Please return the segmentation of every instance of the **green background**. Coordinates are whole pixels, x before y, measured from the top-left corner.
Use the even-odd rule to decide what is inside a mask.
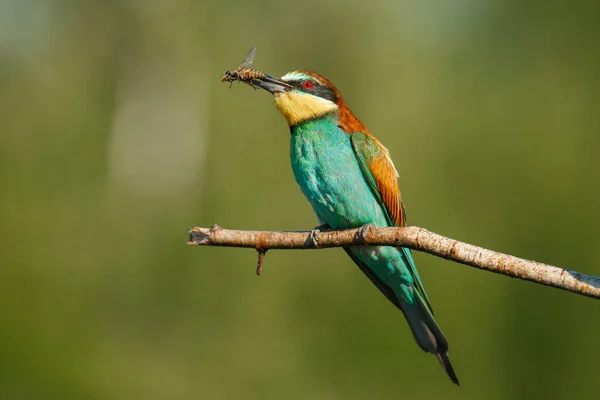
[[[462,386],[453,386],[432,355],[425,355],[414,342],[401,314],[382,296],[340,250],[268,252],[262,277],[253,274],[257,255],[253,250],[186,247],[187,231],[193,225],[249,229],[310,229],[317,222],[294,181],[289,162],[289,131],[268,94],[235,83],[231,89],[218,81],[222,73],[238,64],[252,45],[259,47],[255,67],[276,76],[300,68],[314,69],[334,81],[355,113],[390,150],[397,167],[410,223],[477,245],[600,276],[598,244],[600,161],[598,7],[594,2],[553,2],[473,0],[280,1],[4,0],[0,12],[0,399],[349,399],[380,398],[513,399],[594,397],[597,393],[600,305],[596,300],[478,270],[419,253],[414,254],[438,320],[450,343],[451,355]]]

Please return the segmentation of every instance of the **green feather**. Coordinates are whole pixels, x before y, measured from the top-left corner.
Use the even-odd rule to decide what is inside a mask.
[[[386,218],[389,226],[396,226],[392,218],[389,213],[377,186],[375,179],[368,165],[376,158],[385,157],[382,149],[371,137],[361,132],[356,132],[351,135],[352,146],[359,163],[360,167],[366,180],[371,188],[377,200],[384,210],[386,214]],[[415,287],[425,301],[429,310],[433,315],[433,310],[416,268],[410,249],[401,247],[404,258],[415,283]]]

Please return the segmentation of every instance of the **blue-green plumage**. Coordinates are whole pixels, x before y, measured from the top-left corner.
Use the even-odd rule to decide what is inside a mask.
[[[292,168],[297,182],[313,207],[315,213],[333,228],[344,228],[360,226],[369,223],[376,226],[388,226],[386,213],[382,205],[378,203],[364,177],[353,149],[350,136],[337,126],[334,115],[321,119],[309,121],[291,128],[291,152]]]
[[[312,206],[319,220],[335,229],[358,227],[367,224],[375,226],[392,226],[384,206],[375,196],[363,173],[351,142],[351,136],[338,127],[334,116],[311,121],[292,128],[291,143],[292,168],[297,182]],[[351,249],[352,254],[369,267],[379,279],[388,284],[403,301],[410,304],[415,302],[414,290],[406,288],[415,284],[410,269],[415,267],[409,250],[382,247],[357,247]]]
[[[385,206],[365,175],[360,156],[353,145],[353,135],[362,135],[360,140],[370,140],[367,136],[360,133],[348,134],[338,126],[337,115],[333,113],[322,118],[304,122],[291,128],[291,152],[292,168],[297,182],[312,206],[320,223],[324,223],[335,229],[358,227],[368,223],[374,226],[394,226]],[[345,250],[380,290],[405,314],[417,342],[423,350],[436,354],[454,381],[458,382],[446,354],[448,346],[446,340],[433,319],[432,312],[409,249],[383,246],[353,247]]]
[[[397,180],[397,173],[386,149],[350,111],[336,88],[325,78],[313,72],[301,70],[290,73],[279,79],[266,75],[264,80],[253,80],[253,84],[274,93],[276,106],[287,120],[291,130],[291,157],[293,171],[297,182],[312,206],[320,223],[336,229],[360,227],[367,224],[375,226],[404,226],[405,216]],[[357,246],[344,249],[363,272],[390,301],[401,310],[406,318],[417,343],[423,350],[436,355],[452,381],[459,384],[447,354],[448,345],[444,336],[433,318],[433,313],[415,266],[410,249],[385,246]]]

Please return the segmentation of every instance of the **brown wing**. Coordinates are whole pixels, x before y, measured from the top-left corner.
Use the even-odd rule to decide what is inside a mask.
[[[392,219],[398,227],[405,226],[405,211],[397,179],[397,173],[394,166],[387,153],[387,149],[383,148],[384,156],[375,158],[368,166],[372,174],[383,201]]]
[[[371,185],[388,212],[391,221],[397,226],[405,226],[405,211],[397,181],[398,174],[392,162],[387,149],[371,135],[359,132],[357,132],[351,135],[352,142],[355,153],[365,176],[370,185]]]

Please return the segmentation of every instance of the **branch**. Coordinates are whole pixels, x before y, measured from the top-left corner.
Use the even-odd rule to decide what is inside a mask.
[[[553,266],[523,259],[454,240],[415,226],[399,228],[381,227],[371,227],[363,235],[359,228],[355,229],[322,231],[315,235],[316,242],[311,240],[310,232],[287,232],[228,230],[215,225],[209,229],[197,227],[191,228],[189,245],[199,245],[255,248],[263,258],[268,249],[308,249],[336,247],[385,245],[406,247],[431,254],[439,257],[485,270],[569,291],[586,296],[600,299],[600,278],[591,276],[571,270],[566,270]],[[258,258],[262,270],[262,257]],[[314,243],[318,243],[316,248]]]

